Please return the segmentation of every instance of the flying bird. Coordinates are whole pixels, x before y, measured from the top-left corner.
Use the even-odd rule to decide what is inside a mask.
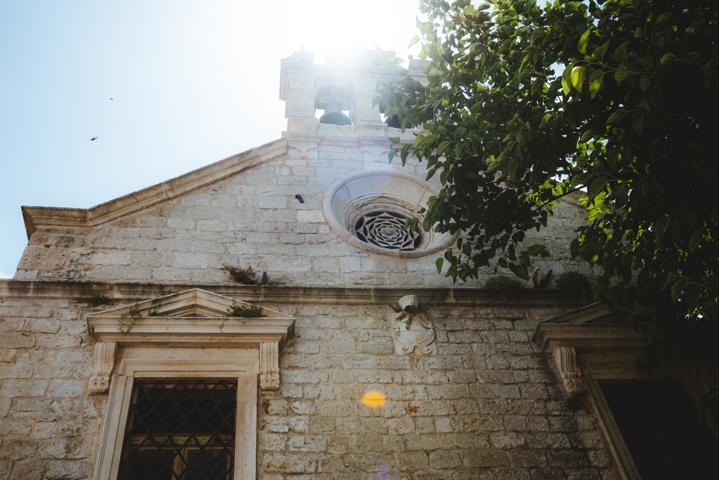
[[[110,101],[114,101],[114,97],[110,97],[109,99]]]
[[[98,137],[96,136],[94,136],[90,138],[90,141],[94,141],[98,139]]]

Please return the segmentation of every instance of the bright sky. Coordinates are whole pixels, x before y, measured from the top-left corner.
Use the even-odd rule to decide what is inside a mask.
[[[408,57],[408,45],[415,32],[418,0],[279,0],[271,1],[223,0],[129,0],[117,1],[93,0],[5,0],[0,3],[0,249],[0,277],[13,275],[26,241],[20,206],[90,207],[278,138],[285,125],[282,102],[278,99],[280,60],[303,47],[321,60],[328,49],[361,47],[393,50],[402,58]]]

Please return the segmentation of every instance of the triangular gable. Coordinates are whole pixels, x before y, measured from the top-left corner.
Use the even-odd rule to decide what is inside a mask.
[[[594,324],[603,323],[613,323],[618,321],[617,316],[612,312],[606,303],[596,302],[547,320],[542,323],[555,323],[580,325],[594,323]]]
[[[642,347],[646,345],[646,325],[638,322],[635,318],[613,312],[606,303],[597,302],[547,320],[540,323],[537,327],[534,334],[534,341],[545,349],[553,345],[594,348],[629,347]]]
[[[233,305],[251,306],[252,304],[230,298],[226,296],[196,288],[135,303],[109,309],[87,315],[89,319],[118,319],[132,317],[185,317],[189,318],[206,317],[214,318],[231,316],[228,312]],[[263,318],[290,319],[291,317],[278,311],[264,307],[262,307]]]
[[[21,206],[28,239],[38,228],[83,229],[100,225],[175,198],[220,181],[245,170],[283,155],[287,152],[286,140],[280,139],[195,170],[188,173],[87,209],[28,206]]]

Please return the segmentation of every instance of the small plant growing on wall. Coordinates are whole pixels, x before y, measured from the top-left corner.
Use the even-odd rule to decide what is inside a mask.
[[[158,311],[159,305],[159,303],[157,299],[152,301],[152,308],[147,314],[148,317],[161,316],[160,312]]]
[[[101,294],[95,294],[85,300],[85,303],[92,307],[96,307],[111,304],[113,300],[108,297]]]
[[[561,274],[557,279],[556,284],[556,288],[572,295],[581,296],[588,299],[591,299],[593,290],[591,285],[585,276],[578,272],[571,271]]]
[[[396,312],[395,319],[397,321],[403,322],[406,329],[410,328],[413,318],[420,316],[426,316],[426,308],[420,306],[418,298],[414,295],[408,295],[399,299],[398,305],[389,305]]]
[[[249,305],[234,303],[227,310],[228,315],[234,317],[265,317],[262,307],[255,305]]]
[[[492,292],[508,292],[520,290],[524,289],[525,287],[522,283],[515,279],[501,276],[493,276],[488,279],[484,284],[484,288]]]
[[[263,272],[258,280],[258,272],[256,271],[249,265],[245,268],[235,266],[225,263],[222,268],[227,271],[235,282],[247,285],[264,285],[268,283],[268,277],[266,272]]]
[[[137,321],[142,318],[142,314],[136,305],[129,309],[128,315],[123,315],[120,323],[119,332],[122,334],[128,334]]]

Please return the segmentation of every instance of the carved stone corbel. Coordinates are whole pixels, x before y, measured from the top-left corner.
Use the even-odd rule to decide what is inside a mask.
[[[92,394],[99,394],[107,392],[109,388],[110,378],[114,365],[117,342],[96,342],[94,349],[93,367],[92,374],[89,381],[89,392]]]
[[[553,354],[554,362],[564,389],[569,399],[573,399],[583,395],[586,389],[580,369],[578,368],[575,348],[563,346],[554,347]]]
[[[260,342],[259,369],[260,388],[263,390],[278,390],[280,387],[279,364],[279,342]]]

